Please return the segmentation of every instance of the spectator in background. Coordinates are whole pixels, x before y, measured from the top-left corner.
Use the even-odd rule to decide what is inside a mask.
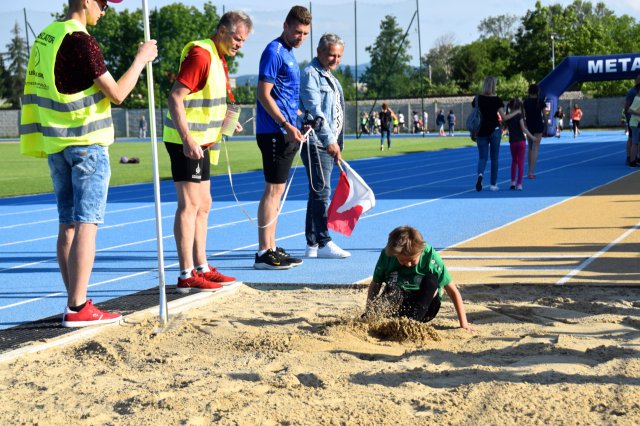
[[[399,128],[399,123],[398,116],[394,113],[392,111],[392,116],[393,132],[394,134],[398,134]]]
[[[146,117],[144,113],[140,116],[139,125],[139,138],[142,139],[146,138],[147,124]]]
[[[369,120],[368,113],[366,112],[362,112],[360,121],[361,127],[361,133],[366,134],[370,134],[369,130],[368,125]]]
[[[369,116],[369,125],[370,133],[373,134],[378,134],[377,117],[375,112],[371,112]]]
[[[539,98],[539,87],[536,83],[529,85],[528,96],[523,103],[524,117],[527,129],[535,138],[528,138],[528,179],[536,179],[535,170],[540,144],[544,130],[545,124],[544,113],[546,106],[544,100]]]
[[[403,132],[405,129],[406,128],[405,123],[405,117],[403,113],[401,112],[399,113],[398,114],[399,132]]]
[[[640,142],[640,91],[638,96],[637,94],[629,107],[628,107],[627,111],[630,116],[629,125],[632,135],[632,146],[630,152],[630,158],[629,167],[640,167],[640,165],[638,162],[638,149]]]
[[[554,115],[554,117],[556,120],[556,138],[560,138],[562,130],[563,130],[563,123],[565,116],[565,114],[561,106],[558,106],[558,108]]]
[[[580,122],[583,115],[583,113],[578,104],[574,104],[574,107],[571,113],[572,124],[573,132],[573,137],[576,138],[579,134],[580,136]]]
[[[524,171],[524,163],[526,148],[525,134],[530,141],[536,138],[528,131],[523,118],[522,101],[519,99],[514,99],[509,102],[508,107],[510,118],[505,121],[508,128],[510,149],[512,159],[511,170],[511,190],[523,190],[522,184]]]
[[[626,93],[623,109],[627,122],[628,129],[627,130],[627,135],[628,135],[626,147],[626,163],[627,165],[631,162],[630,156],[630,152],[632,144],[632,133],[628,123],[629,123],[631,116],[628,111],[628,109],[637,94],[640,93],[640,75],[639,73],[635,80],[635,85]]]
[[[383,103],[381,111],[378,114],[378,118],[380,122],[380,132],[381,136],[380,141],[380,150],[383,151],[384,147],[384,138],[386,133],[387,145],[388,150],[392,149],[391,148],[391,133],[393,125],[393,117],[394,113],[389,107],[387,103]]]
[[[484,79],[483,86],[483,92],[474,99],[471,106],[475,107],[476,99],[481,113],[482,118],[476,141],[478,149],[479,157],[477,165],[477,178],[475,187],[478,192],[482,191],[483,187],[483,177],[487,162],[490,154],[491,164],[491,179],[490,191],[499,191],[497,184],[499,165],[499,152],[502,133],[501,127],[498,117],[504,122],[511,117],[504,114],[504,105],[502,99],[496,95],[496,78],[492,76],[488,76]]]
[[[426,134],[428,134],[429,133],[428,128],[428,113],[425,109],[423,112],[422,123],[422,132]]]
[[[445,122],[445,118],[444,111],[441,109],[438,113],[436,117],[436,128],[437,126],[439,132],[439,136],[445,136],[445,132],[444,128]]]
[[[420,119],[418,113],[415,111],[413,111],[412,119],[413,121],[413,133],[419,133],[421,129],[420,124],[419,126]]]
[[[454,136],[455,127],[456,121],[456,117],[453,111],[454,110],[450,110],[448,116],[447,115],[449,136]]]

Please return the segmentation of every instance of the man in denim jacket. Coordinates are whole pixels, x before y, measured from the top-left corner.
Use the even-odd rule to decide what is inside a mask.
[[[327,227],[327,210],[331,193],[330,180],[334,164],[341,160],[341,150],[343,146],[344,130],[344,97],[341,85],[331,72],[340,64],[344,48],[344,41],[336,34],[326,33],[320,38],[317,50],[317,55],[303,71],[300,86],[300,109],[303,113],[302,117],[307,124],[312,123],[314,130],[308,142],[302,146],[301,156],[309,179],[309,192],[306,216],[305,233],[307,245],[306,257],[330,258],[335,259],[349,257],[351,254],[337,246],[332,240]]]

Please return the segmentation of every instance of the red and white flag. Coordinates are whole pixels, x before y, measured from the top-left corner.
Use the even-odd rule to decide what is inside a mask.
[[[328,228],[348,236],[351,235],[360,216],[364,213],[372,209],[375,205],[375,197],[373,192],[363,179],[343,160],[344,169],[340,176],[339,181],[328,209]]]

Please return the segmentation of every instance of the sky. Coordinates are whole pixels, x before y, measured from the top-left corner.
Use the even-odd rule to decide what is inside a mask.
[[[325,32],[331,31],[341,36],[346,41],[342,65],[364,64],[370,61],[365,47],[373,45],[379,32],[379,25],[386,15],[394,15],[400,27],[406,31],[413,63],[417,66],[420,51],[425,55],[439,38],[452,36],[455,44],[466,44],[478,39],[477,26],[483,18],[505,14],[514,14],[519,17],[535,7],[535,0],[385,0],[315,0],[311,1],[263,0],[223,0],[211,2],[218,7],[219,15],[224,10],[240,9],[249,13],[254,22],[254,31],[248,38],[242,50],[244,57],[240,59],[237,75],[257,74],[260,55],[266,44],[281,34],[283,21],[290,7],[298,3],[311,8],[313,17],[312,34],[295,53],[299,62],[311,59],[320,36]],[[61,12],[67,0],[30,0],[26,2],[3,0],[0,4],[0,52],[6,51],[6,46],[12,36],[10,32],[17,21],[24,37],[25,19],[25,9],[29,26],[37,35],[52,19],[52,14]],[[636,17],[640,11],[640,0],[606,0],[607,7],[618,15],[626,14]],[[143,0],[126,0],[118,4],[111,3],[110,7],[118,11],[142,8]],[[148,7],[152,9],[176,2],[176,0],[148,0]],[[205,0],[180,0],[181,3],[202,9]],[[569,5],[573,0],[542,1],[542,5],[555,4]],[[30,45],[34,38],[29,30]]]

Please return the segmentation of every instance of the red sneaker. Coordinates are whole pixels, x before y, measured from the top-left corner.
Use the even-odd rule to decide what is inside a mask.
[[[233,277],[226,276],[217,271],[215,267],[208,265],[210,270],[209,272],[199,272],[206,280],[212,282],[221,284],[224,286],[232,284],[236,282],[236,279]]]
[[[65,327],[84,327],[93,325],[119,322],[122,318],[122,314],[103,311],[94,306],[91,299],[88,299],[84,307],[79,312],[75,312],[66,307],[63,315],[62,326]]]
[[[192,290],[199,292],[211,292],[216,291],[222,288],[222,285],[218,283],[209,281],[205,279],[202,273],[199,273],[194,270],[192,273],[192,277],[184,279],[178,278],[178,283],[176,288],[179,293],[188,293]]]

